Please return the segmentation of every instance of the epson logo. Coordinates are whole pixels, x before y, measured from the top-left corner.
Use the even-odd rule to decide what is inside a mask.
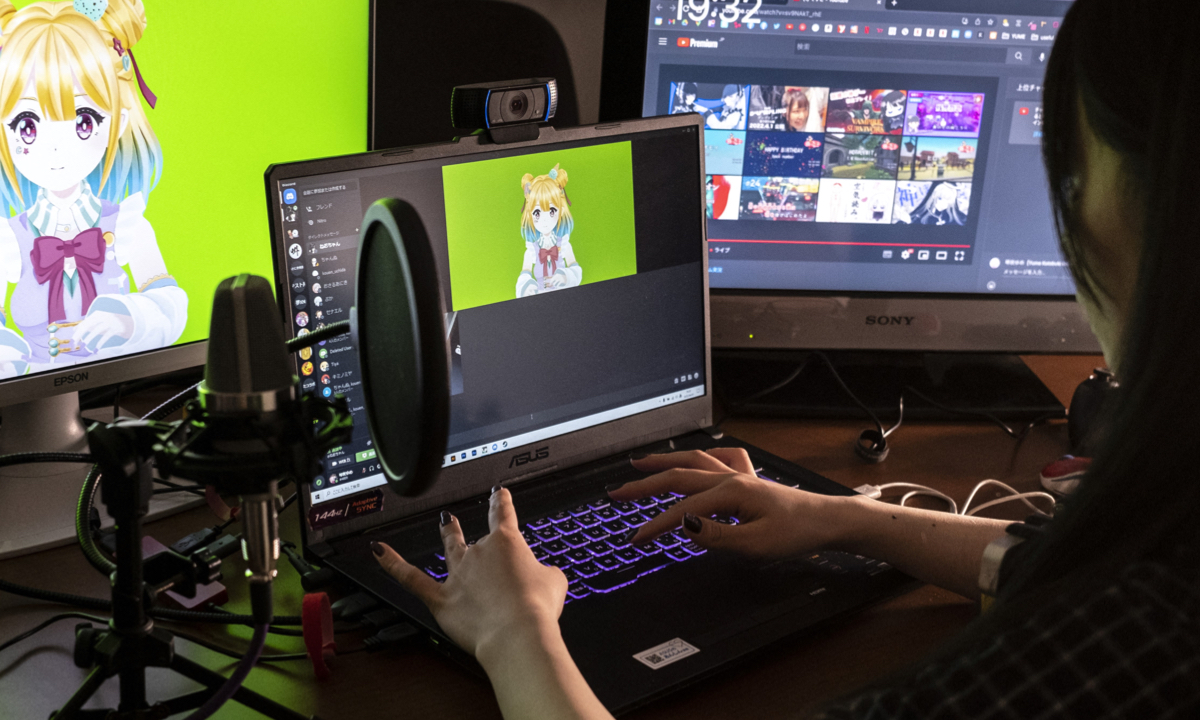
[[[910,326],[915,318],[915,316],[882,316],[870,315],[866,317],[866,325],[876,325],[885,326],[889,325],[904,326]]]
[[[72,375],[62,376],[54,379],[54,387],[86,381],[89,376],[87,372],[81,372]]]
[[[548,446],[512,456],[509,466],[510,468],[549,458],[550,455]]]

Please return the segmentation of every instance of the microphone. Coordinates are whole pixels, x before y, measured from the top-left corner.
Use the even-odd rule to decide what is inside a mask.
[[[214,300],[204,378],[198,393],[212,449],[223,456],[258,455],[277,438],[263,425],[281,427],[295,410],[296,388],[271,286],[263,277],[240,275],[219,283]],[[277,504],[279,477],[275,468],[264,468],[264,472],[238,478],[222,489],[241,495],[242,550],[247,564],[246,576],[251,589],[252,613],[259,623],[269,623],[272,617],[272,585],[280,552]]]

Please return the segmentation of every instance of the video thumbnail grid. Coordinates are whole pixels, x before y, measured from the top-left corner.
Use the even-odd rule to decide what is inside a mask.
[[[670,113],[697,112],[704,116],[706,131],[707,215],[712,220],[755,220],[862,224],[965,225],[968,219],[986,94],[975,92],[670,82]]]

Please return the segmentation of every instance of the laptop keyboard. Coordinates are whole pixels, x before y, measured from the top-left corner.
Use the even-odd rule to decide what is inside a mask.
[[[688,539],[678,528],[650,542],[630,545],[626,539],[635,530],[685,497],[681,494],[665,493],[629,502],[614,501],[605,496],[525,523],[522,528],[524,538],[540,562],[561,568],[569,582],[566,603],[580,600],[594,594],[607,594],[628,586],[646,575],[704,554],[706,550]],[[425,564],[424,571],[440,582],[448,575],[443,554],[437,553],[432,561]],[[714,521],[737,525],[737,517],[712,516]]]

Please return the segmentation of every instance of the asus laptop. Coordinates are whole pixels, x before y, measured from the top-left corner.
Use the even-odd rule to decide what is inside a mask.
[[[613,712],[625,712],[787,636],[895,593],[909,580],[885,564],[848,554],[822,553],[764,564],[704,550],[677,534],[634,548],[621,537],[679,499],[669,493],[627,504],[609,501],[604,487],[640,477],[627,460],[634,453],[735,446],[747,448],[763,478],[816,492],[849,495],[843,486],[712,430],[703,133],[699,116],[687,115],[558,130],[544,128],[538,141],[495,146],[470,136],[455,142],[274,166],[266,174],[279,297],[293,335],[348,317],[352,300],[356,242],[364,210],[380,197],[399,197],[418,209],[434,247],[447,309],[446,325],[452,355],[450,435],[440,479],[430,493],[411,499],[395,496],[385,486],[366,427],[355,347],[348,336],[322,344],[297,360],[304,391],[346,395],[356,418],[354,440],[332,453],[300,502],[307,551],[408,616],[431,635],[438,650],[470,662],[445,636],[424,606],[380,570],[368,548],[370,540],[384,541],[435,578],[445,578],[437,516],[445,509],[459,517],[469,541],[487,532],[487,497],[497,483],[510,488],[525,537],[541,561],[561,567],[571,582],[560,625],[571,654],[603,703]]]

